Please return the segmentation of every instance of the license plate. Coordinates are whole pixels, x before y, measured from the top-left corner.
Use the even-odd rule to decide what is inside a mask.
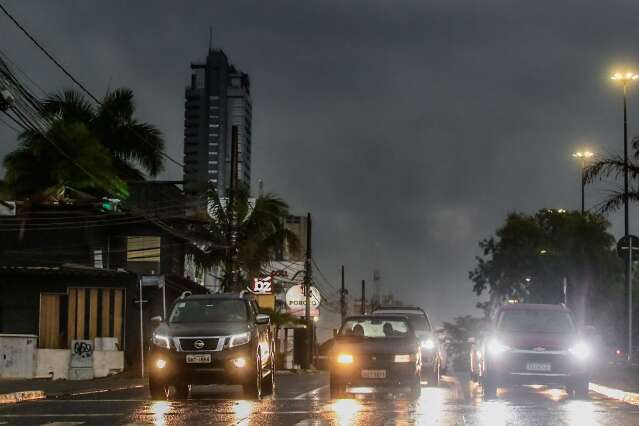
[[[386,378],[386,370],[362,370],[361,374],[363,378],[376,379],[382,379]]]
[[[200,363],[211,363],[211,355],[209,354],[187,354],[186,357],[186,362],[189,363],[199,364]]]
[[[526,370],[529,371],[535,371],[546,372],[551,371],[551,364],[549,363],[544,363],[530,362],[526,364]]]

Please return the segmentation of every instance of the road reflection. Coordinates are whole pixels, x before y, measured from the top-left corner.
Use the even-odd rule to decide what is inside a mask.
[[[350,425],[354,423],[358,414],[362,408],[362,403],[355,399],[341,399],[336,401],[330,406],[330,410],[334,412],[336,421],[339,426],[346,426]]]
[[[173,411],[172,403],[167,401],[156,401],[151,404],[150,409],[152,416],[154,426],[166,426],[166,416]]]

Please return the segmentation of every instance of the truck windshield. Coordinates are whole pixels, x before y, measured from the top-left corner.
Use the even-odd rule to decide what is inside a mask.
[[[223,322],[246,321],[248,316],[246,303],[242,300],[228,299],[196,299],[192,300],[183,300],[176,303],[169,317],[169,323],[204,322]]]
[[[521,333],[546,333],[569,334],[574,332],[574,326],[570,316],[567,312],[562,311],[542,310],[525,309],[523,310],[512,310],[504,311],[501,316],[497,327],[499,331]]]

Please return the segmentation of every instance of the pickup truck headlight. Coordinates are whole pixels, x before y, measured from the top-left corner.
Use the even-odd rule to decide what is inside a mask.
[[[249,343],[250,339],[250,333],[248,332],[244,332],[246,333],[242,333],[230,336],[229,348],[231,348]]]
[[[435,343],[433,339],[429,338],[421,342],[421,348],[428,350],[433,350],[435,347]]]
[[[411,355],[407,354],[399,354],[394,356],[394,362],[397,363],[407,363],[411,362]]]
[[[574,356],[579,359],[583,360],[588,358],[589,357],[591,352],[590,348],[586,343],[582,342],[577,342],[575,345],[570,348],[569,347],[569,352]]]
[[[344,353],[337,355],[337,363],[342,364],[352,364],[353,362],[353,355]]]
[[[498,339],[494,338],[488,342],[487,347],[489,352],[493,355],[499,355],[509,350],[511,348],[501,343]]]
[[[161,335],[157,334],[153,334],[152,339],[152,343],[156,346],[163,348],[170,349],[170,340],[168,336]]]

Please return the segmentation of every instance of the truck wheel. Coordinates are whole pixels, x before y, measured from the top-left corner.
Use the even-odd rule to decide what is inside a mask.
[[[491,399],[495,399],[497,395],[497,384],[495,380],[489,376],[483,376],[482,384],[483,390],[483,396],[485,400]]]
[[[262,375],[261,360],[258,354],[255,365],[254,371],[247,382],[243,384],[243,391],[245,396],[250,399],[259,400],[261,399],[262,393],[261,384],[262,386]]]
[[[419,377],[418,377],[411,387],[411,389],[409,395],[409,399],[414,400],[418,400],[421,395],[421,381]]]
[[[262,381],[262,395],[268,395],[273,394],[275,387],[275,360],[272,352],[270,356],[269,369],[269,373],[267,377]]]
[[[183,400],[188,399],[190,391],[190,385],[182,383],[175,385],[175,398],[179,400]]]
[[[429,373],[427,377],[428,385],[430,387],[436,387],[440,385],[440,371],[439,362],[437,361],[433,367],[433,368]]]
[[[169,396],[169,385],[165,382],[150,375],[149,380],[149,388],[152,400],[167,400]]]
[[[337,378],[332,375],[330,377],[330,394],[332,399],[334,399],[343,398],[346,392],[346,385],[338,380]]]
[[[568,387],[568,392],[570,396],[574,391],[574,397],[577,399],[588,399],[589,395],[589,381],[584,378],[580,378],[575,381],[572,385]]]

